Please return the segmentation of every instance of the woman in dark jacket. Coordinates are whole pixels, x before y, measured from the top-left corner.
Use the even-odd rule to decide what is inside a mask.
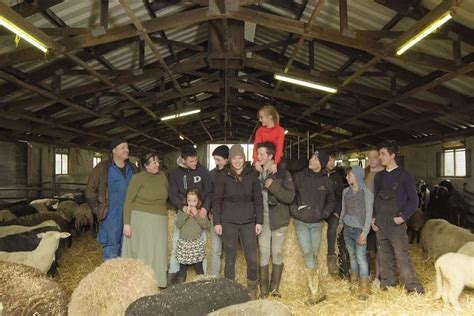
[[[216,177],[215,187],[213,197],[213,211],[214,227],[215,231],[218,235],[222,235],[225,255],[225,277],[231,279],[235,279],[235,263],[239,237],[241,240],[247,264],[247,271],[248,287],[253,298],[256,296],[257,270],[257,236],[262,231],[263,215],[263,202],[260,184],[257,173],[254,168],[245,165],[245,154],[242,146],[238,145],[233,145],[229,152],[229,156],[230,166],[228,166]]]

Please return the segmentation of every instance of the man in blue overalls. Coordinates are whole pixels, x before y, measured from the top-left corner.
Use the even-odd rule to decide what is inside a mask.
[[[126,140],[119,138],[114,138],[111,142],[110,147],[112,154],[112,160],[107,161],[103,161],[96,166],[89,177],[85,193],[86,198],[92,209],[100,222],[99,230],[97,240],[102,244],[104,260],[115,258],[120,256],[121,250],[123,227],[123,207],[129,182],[136,171],[136,166],[129,161],[129,153],[128,144]]]

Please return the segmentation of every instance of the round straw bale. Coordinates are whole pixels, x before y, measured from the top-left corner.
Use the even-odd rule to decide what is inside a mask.
[[[0,261],[0,291],[0,301],[3,305],[5,315],[66,315],[68,298],[66,294],[60,286],[53,280],[42,275],[40,271],[31,267],[16,263]]]
[[[470,241],[474,241],[474,235],[468,230],[451,224],[445,220],[441,219],[431,219],[424,225],[421,235],[421,245],[425,258],[430,258],[435,260],[445,253],[453,252],[457,252],[461,246]]]
[[[68,314],[72,316],[81,315],[123,315],[130,304],[141,297],[156,294],[158,290],[153,270],[144,264],[141,260],[126,258],[115,258],[107,261],[103,263],[92,272],[82,279],[77,288],[73,292],[69,306]]]

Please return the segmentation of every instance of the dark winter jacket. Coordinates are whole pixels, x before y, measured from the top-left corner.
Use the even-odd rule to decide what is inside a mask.
[[[290,206],[295,197],[295,188],[293,180],[289,172],[279,164],[277,173],[272,177],[273,181],[268,189],[269,193],[276,198],[276,205],[269,205],[269,218],[271,231],[288,225],[290,220]]]
[[[210,175],[212,183],[212,186],[213,190],[215,189],[215,185],[217,177],[218,174],[222,173],[222,172],[225,168],[223,169],[219,169],[216,167],[210,171]],[[213,206],[211,202],[211,209],[210,213],[212,214],[213,213],[212,208],[213,210]]]
[[[241,182],[237,181],[232,174],[230,166],[226,166],[223,171],[218,173],[215,182],[213,197],[213,215],[214,225],[219,225],[224,222],[238,224],[245,224],[250,223],[263,224],[263,201],[260,183],[258,178],[258,174],[253,167],[246,166],[241,174]]]
[[[335,169],[331,171],[326,172],[328,173],[329,178],[333,181],[335,194],[335,205],[333,213],[340,215],[341,214],[342,204],[342,196],[344,188],[344,183],[342,178],[340,174],[337,173]]]
[[[199,163],[194,170],[189,169],[182,164],[182,158],[180,157],[177,161],[178,167],[171,172],[169,183],[169,193],[170,201],[177,210],[183,210],[185,193],[190,189],[195,188],[200,191],[203,201],[203,207],[208,211],[210,210],[212,198],[212,183],[209,171]]]
[[[296,193],[296,199],[291,208],[291,212],[294,217],[300,220],[304,220],[298,217],[298,208],[304,206],[308,206],[309,212],[311,212],[313,216],[311,216],[319,219],[315,221],[305,221],[307,222],[317,222],[329,216],[334,211],[335,203],[334,185],[332,180],[327,175],[325,171],[319,172],[314,172],[307,168],[306,169],[295,174],[294,178]]]
[[[106,217],[108,210],[108,172],[109,168],[113,162],[113,160],[105,160],[96,165],[89,176],[87,185],[85,189],[85,195],[86,199],[92,210],[100,221]],[[133,173],[137,173],[137,168],[134,164],[127,160],[126,163],[131,169]]]

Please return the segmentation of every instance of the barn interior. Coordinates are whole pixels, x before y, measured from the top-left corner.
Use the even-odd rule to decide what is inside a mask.
[[[214,167],[211,152],[219,144],[242,144],[251,160],[255,132],[259,125],[257,110],[265,104],[274,105],[280,116],[280,124],[285,130],[284,156],[289,164],[310,158],[316,148],[336,153],[338,167],[367,166],[367,150],[387,140],[400,146],[399,164],[433,193],[438,191],[438,184],[448,182],[449,191],[461,201],[456,210],[445,209],[443,217],[455,225],[474,231],[474,162],[471,156],[474,142],[474,0],[160,0],[0,0],[0,199],[3,204],[82,193],[92,169],[100,162],[110,158],[109,144],[113,137],[126,138],[130,148],[131,161],[138,164],[140,153],[158,151],[162,169],[167,175],[175,166],[183,146],[195,146],[200,163],[210,169]],[[295,315],[332,314],[449,314],[455,311],[432,297],[436,289],[434,262],[423,257],[420,245],[414,244],[409,246],[417,271],[427,289],[426,296],[408,295],[401,288],[386,292],[376,290],[368,301],[362,303],[350,296],[347,281],[327,278],[328,300],[316,306],[306,306],[302,299],[309,291],[300,279],[287,276],[289,286],[282,285],[283,301]],[[59,263],[59,273],[55,278],[70,295],[81,279],[101,263],[101,250],[92,230],[77,235]],[[459,298],[466,316],[474,314],[474,293],[466,288]],[[434,24],[434,31],[402,53],[401,48]],[[244,258],[238,257],[239,282],[245,271]]]

